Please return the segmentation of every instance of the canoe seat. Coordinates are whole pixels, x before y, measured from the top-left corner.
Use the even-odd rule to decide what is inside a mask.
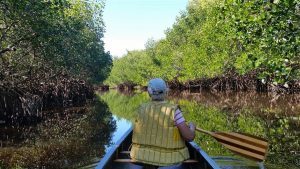
[[[133,163],[137,161],[130,159],[129,159],[115,159],[114,162],[127,163]],[[198,161],[197,160],[189,159],[187,160],[186,160],[182,163],[198,163]]]
[[[125,163],[128,162],[126,163],[131,162],[136,162],[134,160],[130,159],[117,159],[113,161],[117,162],[121,162]],[[198,163],[198,161],[197,160],[189,159],[187,160],[186,160],[182,163]],[[130,154],[130,151],[121,151],[120,154]]]
[[[130,151],[122,151],[119,153],[124,154],[130,154]]]

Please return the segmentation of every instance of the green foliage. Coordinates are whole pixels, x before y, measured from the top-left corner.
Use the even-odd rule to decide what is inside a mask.
[[[102,40],[104,29],[102,18],[102,13],[104,5],[102,2],[97,3],[89,3],[82,1],[56,0],[42,1],[20,0],[5,0],[0,2],[0,39],[0,63],[2,71],[16,71],[20,76],[24,76],[28,72],[32,75],[43,67],[50,67],[53,69],[64,69],[76,75],[78,74],[84,76],[88,79],[95,82],[100,82],[104,80],[109,73],[112,60],[110,54],[104,51],[104,45]]]
[[[299,76],[299,65],[300,39],[299,41],[300,33],[300,8],[299,10],[300,1],[298,0],[263,1],[258,0],[250,1],[226,0],[223,8],[224,14],[224,18],[231,26],[235,33],[236,42],[239,46],[239,50],[240,56],[237,54],[237,68],[244,72],[250,69],[261,69],[262,73],[258,78],[265,79],[271,79],[274,84],[282,84],[291,80],[296,80]],[[243,59],[238,58],[241,56]],[[251,61],[252,65],[249,64]]]
[[[257,78],[264,79],[263,81],[271,81],[275,84],[283,84],[290,81],[299,79],[300,73],[299,66],[300,26],[299,19],[300,13],[299,0],[269,1],[256,0],[252,1],[228,0],[223,1],[219,0],[215,1],[205,0],[192,0],[186,10],[182,12],[172,27],[165,32],[167,38],[157,41],[150,40],[146,45],[146,49],[138,56],[132,56],[131,52],[117,61],[123,64],[114,64],[114,69],[119,71],[112,71],[109,83],[114,84],[130,81],[139,84],[143,84],[152,77],[161,77],[168,81],[173,80],[178,80],[184,82],[191,80],[218,76],[233,70],[241,74],[245,74],[251,71],[255,71],[259,73]],[[132,69],[131,71],[123,71],[124,67]]]
[[[179,59],[177,64],[182,66],[180,70],[179,79],[180,81],[184,81],[203,78],[207,77],[211,77],[222,74],[226,68],[224,63],[229,60],[228,55],[230,48],[228,45],[230,37],[230,32],[226,36],[225,32],[228,28],[224,22],[218,18],[218,14],[220,11],[218,8],[218,1],[216,2],[207,2],[210,4],[204,5],[197,4],[189,6],[187,15],[183,14],[173,26],[173,29],[166,33],[167,39],[171,43],[175,42],[174,49],[176,52],[181,54],[181,58]],[[178,38],[179,35],[182,38]]]
[[[117,115],[117,117],[125,118],[126,119],[133,122],[135,120],[137,113],[138,107],[143,103],[149,101],[149,97],[146,93],[142,93],[131,95],[123,95],[119,93],[116,91],[111,91],[103,94],[99,94],[99,96],[102,100],[106,102],[109,108],[113,114]]]
[[[135,84],[146,84],[148,79],[152,77],[152,73],[149,68],[151,67],[152,61],[145,52],[146,51],[130,51],[132,52],[128,52],[127,56],[123,58],[118,59],[118,58],[114,59],[113,64],[114,65],[111,71],[111,73],[109,77],[106,81],[105,83],[110,84],[130,83]]]

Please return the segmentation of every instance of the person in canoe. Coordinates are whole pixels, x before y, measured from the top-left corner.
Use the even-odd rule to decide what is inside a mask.
[[[157,168],[157,167],[164,168],[181,168],[181,163],[185,160],[189,159],[189,152],[185,144],[185,141],[192,141],[195,136],[195,125],[192,123],[186,124],[184,117],[178,105],[172,104],[165,101],[167,90],[167,86],[164,80],[158,78],[154,79],[151,79],[148,84],[148,91],[151,101],[143,104],[139,107],[138,114],[134,124],[132,143],[132,147],[130,153],[131,158],[135,161],[141,163],[145,166]]]

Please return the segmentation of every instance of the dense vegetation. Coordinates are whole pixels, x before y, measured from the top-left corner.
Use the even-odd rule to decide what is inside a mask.
[[[206,0],[192,0],[186,10],[182,12],[173,27],[165,31],[166,38],[156,41],[150,40],[145,44],[146,49],[138,51],[130,51],[124,57],[116,58],[113,62],[114,65],[111,73],[106,83],[114,85],[122,83],[145,85],[150,78],[157,77],[161,77],[169,81],[173,81],[183,83],[216,77],[234,77],[241,76],[245,79],[249,78],[257,79],[262,85],[267,84],[274,86],[280,85],[286,88],[293,87],[295,81],[299,81],[300,69],[300,38],[300,0],[287,0],[277,1],[269,0],[265,1],[257,0],[250,1],[234,0],[218,0],[214,1]]]
[[[102,12],[105,4],[101,1],[89,2],[77,0],[53,0],[43,1],[21,0],[1,0],[0,5],[0,112],[0,116],[6,121],[7,116],[11,117],[16,114],[29,114],[34,115],[42,108],[46,109],[56,107],[76,106],[86,102],[86,99],[93,97],[93,89],[89,82],[94,83],[100,83],[108,76],[112,64],[112,60],[110,54],[104,50],[103,36],[104,30],[104,26],[102,18]]]
[[[88,79],[98,82],[104,80],[109,71],[111,59],[110,55],[104,51],[102,37],[103,37],[104,27],[102,19],[102,12],[104,4],[88,3],[81,1],[55,0],[48,1],[14,0],[5,0],[0,2],[0,34],[1,42],[0,51],[1,87],[7,83],[13,86],[29,81],[42,81],[45,75],[54,76],[58,70],[70,72],[75,75],[79,74]]]

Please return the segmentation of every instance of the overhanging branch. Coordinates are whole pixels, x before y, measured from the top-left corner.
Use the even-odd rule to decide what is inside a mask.
[[[16,48],[14,47],[10,47],[10,46],[6,48],[1,50],[0,53],[0,57],[2,57],[4,53],[11,51],[16,51]]]

